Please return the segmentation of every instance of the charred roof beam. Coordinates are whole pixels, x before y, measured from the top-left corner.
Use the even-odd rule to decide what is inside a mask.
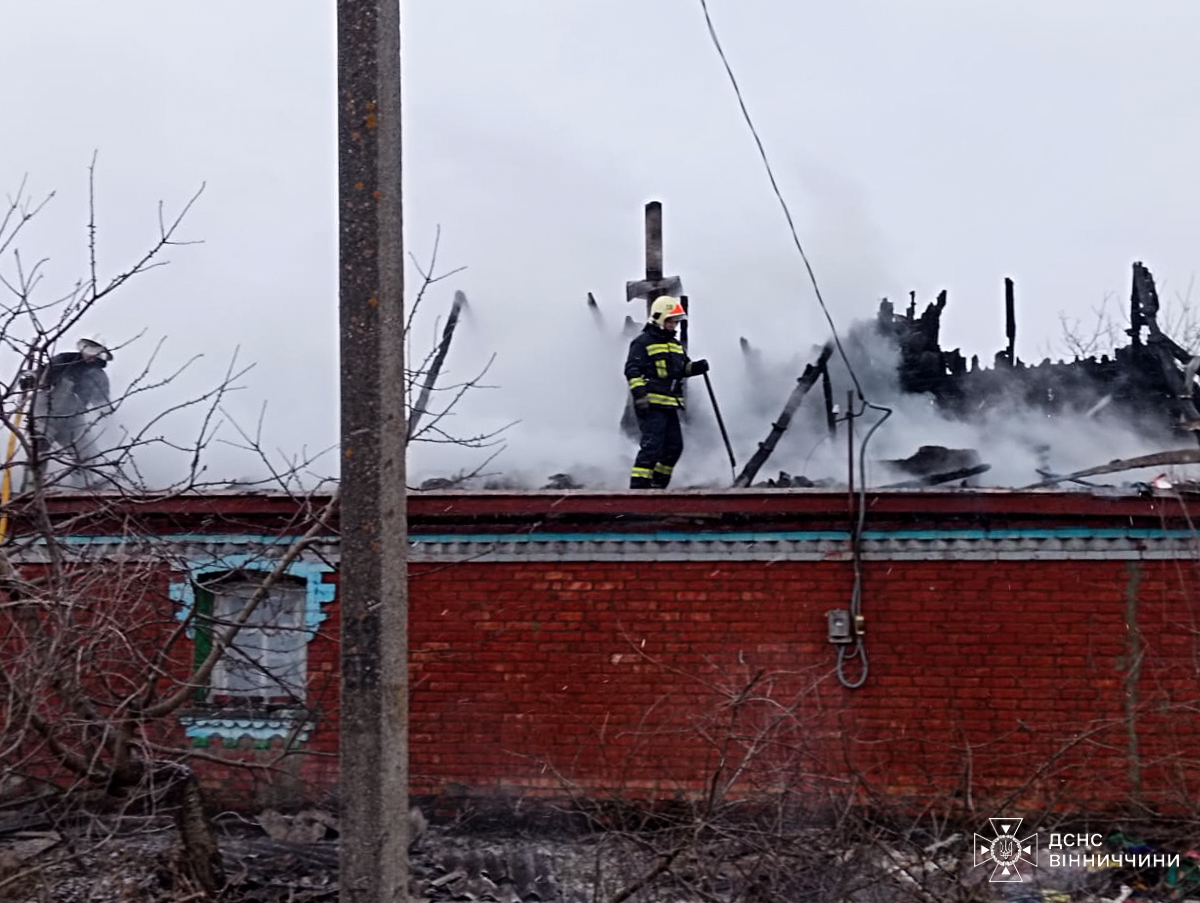
[[[816,364],[808,364],[788,399],[778,420],[772,425],[772,429],[766,440],[761,444],[735,480],[734,487],[743,488],[750,486],[759,469],[765,464],[788,427],[793,416],[805,396],[825,370],[833,350],[832,344],[826,344],[823,348]]]

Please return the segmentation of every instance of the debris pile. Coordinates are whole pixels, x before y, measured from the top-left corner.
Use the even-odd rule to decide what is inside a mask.
[[[1015,328],[1012,280],[1006,281],[1009,346],[995,354],[993,368],[981,367],[977,357],[968,364],[958,349],[944,350],[939,343],[940,318],[948,302],[945,291],[918,316],[914,299],[904,314],[897,314],[888,300],[881,302],[876,321],[877,332],[893,340],[900,349],[899,380],[903,392],[929,394],[948,417],[969,421],[979,412],[1015,404],[1053,417],[1069,411],[1089,416],[1104,415],[1158,434],[1189,434],[1200,428],[1194,379],[1200,361],[1163,332],[1158,324],[1159,302],[1153,276],[1141,262],[1133,264],[1129,342],[1109,355],[1029,365],[1014,356]]]
[[[1048,421],[1064,417],[1098,419],[1168,443],[1200,439],[1200,395],[1195,384],[1200,359],[1164,333],[1158,322],[1160,306],[1153,276],[1143,263],[1134,263],[1127,343],[1109,355],[1027,364],[1015,355],[1016,324],[1014,283],[1006,279],[1007,348],[996,353],[992,367],[981,367],[977,356],[968,363],[959,349],[943,349],[940,340],[941,318],[949,302],[944,291],[918,315],[915,294],[905,312],[901,314],[884,298],[869,331],[898,349],[896,380],[901,394],[927,396],[946,420],[972,423],[997,411],[1029,411]],[[880,460],[889,470],[907,477],[877,488],[900,489],[957,484],[965,488],[977,485],[974,478],[992,469],[977,449],[952,449],[925,444],[908,458]],[[735,482],[735,486],[778,488],[813,485],[807,478],[781,474],[781,479],[754,483],[757,471],[770,457],[807,392],[820,380],[824,383],[825,419],[832,436],[840,423],[829,386],[830,346],[826,346],[800,377],[779,418]],[[1049,445],[1040,446],[1042,480],[1028,488],[1066,483],[1090,486],[1083,478],[1147,467],[1200,463],[1197,449],[1180,449],[1111,461],[1069,474],[1055,474],[1049,467]],[[1187,489],[1182,483],[1168,484],[1162,476],[1148,485],[1152,488]],[[754,352],[743,338],[743,351]]]

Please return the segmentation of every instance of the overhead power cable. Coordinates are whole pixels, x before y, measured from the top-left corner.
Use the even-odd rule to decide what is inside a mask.
[[[800,240],[790,209],[780,189],[762,141],[750,115],[737,80],[717,35],[708,7],[707,0],[699,0],[710,38],[727,74],[739,105],[741,112],[754,140],[772,189],[782,209],[794,244],[804,264],[815,295],[831,331],[835,344],[855,386],[859,399],[865,402],[862,387],[843,347],[835,324],[825,302],[812,266]]]
[[[744,119],[754,140],[772,189],[782,209],[794,244],[803,262],[817,300],[831,331],[836,348],[854,385],[856,394],[863,407],[857,414],[852,410],[845,412],[848,421],[862,415],[868,407],[882,415],[866,433],[860,446],[858,460],[859,469],[858,502],[855,520],[852,524],[851,546],[854,571],[854,581],[851,599],[852,623],[856,623],[861,612],[862,592],[862,536],[865,524],[866,502],[865,456],[868,443],[878,429],[892,413],[892,408],[871,403],[866,397],[856,373],[843,346],[835,324],[824,299],[813,268],[799,238],[790,209],[780,189],[763,143],[750,115],[738,82],[719,40],[708,7],[707,0],[699,0],[710,38],[728,76]],[[853,651],[838,647],[837,677],[846,688],[857,689],[865,684],[869,671],[863,636],[858,634]],[[845,662],[858,659],[860,671],[858,679],[852,680],[845,675]]]

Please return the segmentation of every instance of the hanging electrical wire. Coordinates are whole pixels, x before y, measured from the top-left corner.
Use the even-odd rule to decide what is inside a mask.
[[[854,652],[847,652],[846,646],[838,646],[837,675],[840,682],[849,689],[857,689],[864,685],[869,674],[869,664],[860,623],[862,596],[862,538],[865,527],[866,503],[866,479],[865,458],[866,448],[873,434],[891,416],[892,410],[878,405],[883,414],[871,427],[863,438],[858,459],[859,468],[858,497],[851,535],[851,552],[853,571],[853,582],[851,598],[851,622],[855,627]],[[859,663],[859,677],[854,681],[846,676],[846,663],[855,660]]]
[[[867,446],[872,436],[892,414],[893,409],[868,401],[853,366],[843,346],[835,323],[826,304],[813,268],[800,240],[791,211],[780,189],[765,148],[751,117],[736,77],[721,44],[709,11],[707,0],[699,0],[709,35],[731,84],[745,122],[753,138],[775,196],[781,207],[794,245],[803,263],[819,305],[829,327],[838,353],[847,370],[862,408],[856,414],[851,408],[846,415],[848,421],[864,415],[868,408],[882,414],[866,433],[859,450],[859,501],[851,527],[851,547],[854,575],[851,603],[851,613],[856,635],[854,651],[847,653],[845,646],[839,646],[837,672],[840,683],[854,690],[865,683],[869,670],[862,632],[857,628],[861,623],[862,581],[862,537],[865,521],[866,466],[865,459]],[[858,659],[861,673],[856,681],[845,677],[844,662]]]
[[[842,344],[835,324],[825,302],[812,266],[799,238],[790,209],[780,189],[766,151],[746,105],[739,85],[717,35],[706,0],[699,0],[710,38],[730,81],[744,119],[754,140],[772,189],[782,209],[794,244],[803,262],[817,300],[831,331],[838,352],[850,375],[860,400],[865,400],[861,386]]]

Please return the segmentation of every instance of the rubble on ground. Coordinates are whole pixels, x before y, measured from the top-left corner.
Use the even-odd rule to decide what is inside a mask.
[[[1200,898],[1200,852],[1190,848],[1178,852],[1116,832],[1107,835],[1104,848],[1065,848],[1037,851],[1037,867],[1022,862],[1020,881],[992,882],[994,863],[975,864],[966,831],[933,838],[913,831],[886,839],[876,831],[852,845],[819,828],[798,828],[776,838],[779,848],[761,845],[757,831],[688,832],[686,849],[673,856],[677,841],[652,829],[587,831],[577,822],[572,829],[457,825],[428,826],[416,813],[410,859],[412,899],[428,903],[455,901],[506,903],[589,903],[627,894],[630,901],[731,903],[750,898],[767,900],[836,899],[843,903],[890,903],[894,901],[955,899],[986,903],[1172,903]],[[171,820],[163,816],[77,819],[58,828],[0,831],[0,900],[35,903],[180,903],[200,899],[180,876]],[[288,815],[268,810],[253,818],[226,814],[218,819],[222,858],[227,884],[219,899],[233,903],[332,901],[338,899],[337,817],[314,809]],[[1178,867],[1104,868],[1082,858],[1108,852],[1142,856],[1179,855]]]

